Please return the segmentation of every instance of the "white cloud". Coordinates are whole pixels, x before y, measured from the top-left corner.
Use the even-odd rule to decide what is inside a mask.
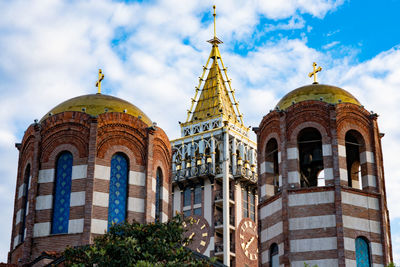
[[[266,25],[265,30],[267,32],[278,30],[289,30],[300,29],[304,28],[305,24],[305,20],[302,17],[298,16],[292,16],[287,23],[270,24]]]
[[[322,47],[324,50],[327,50],[339,44],[341,42],[337,41],[332,41],[334,42],[331,42],[327,44]]]

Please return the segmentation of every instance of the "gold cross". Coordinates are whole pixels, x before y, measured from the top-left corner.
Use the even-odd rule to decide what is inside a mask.
[[[100,68],[99,70],[98,77],[98,81],[96,83],[96,87],[98,87],[98,94],[101,94],[101,82],[104,78],[104,74],[102,74],[102,70]]]
[[[315,68],[317,67],[317,63],[313,62],[313,72],[311,72],[307,75],[311,78],[313,75],[314,77],[314,84],[318,84],[317,79],[317,73],[321,71],[322,69],[322,67]]]

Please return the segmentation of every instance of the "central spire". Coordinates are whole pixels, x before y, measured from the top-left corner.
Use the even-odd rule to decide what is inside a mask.
[[[194,98],[192,98],[192,102],[185,125],[222,116],[223,119],[235,124],[239,124],[243,125],[242,115],[239,110],[239,104],[236,100],[234,91],[231,86],[231,81],[228,77],[227,70],[224,65],[219,50],[218,45],[223,43],[216,35],[216,17],[215,4],[213,7],[214,11],[213,15],[214,19],[214,35],[213,39],[206,41],[212,44],[212,49],[206,64],[203,68],[203,72],[198,84]],[[204,79],[207,72],[208,71],[207,77],[205,81]],[[197,96],[201,90],[200,97]],[[211,65],[210,60],[212,60]]]

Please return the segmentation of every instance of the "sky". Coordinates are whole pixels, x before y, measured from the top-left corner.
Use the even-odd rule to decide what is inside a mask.
[[[10,243],[18,154],[14,144],[21,141],[25,129],[36,119],[43,117],[52,107],[72,97],[97,92],[95,85],[98,69],[102,68],[105,75],[102,85],[102,92],[123,98],[136,105],[165,130],[170,139],[181,137],[178,122],[184,120],[211,47],[206,41],[212,38],[212,5],[217,4],[217,35],[224,43],[220,45],[220,50],[247,126],[258,126],[263,116],[268,113],[285,94],[294,89],[313,82],[307,75],[312,69],[312,62],[316,61],[323,69],[318,76],[319,82],[338,86],[352,93],[367,109],[378,113],[380,131],[386,134],[382,140],[388,205],[390,213],[394,259],[400,265],[400,204],[400,179],[400,160],[397,155],[400,150],[400,109],[396,108],[400,102],[400,29],[398,19],[400,0],[257,0],[230,1],[190,0],[119,1],[103,0],[53,0],[15,1],[0,0],[0,206],[3,211],[0,222],[0,261],[6,261]]]

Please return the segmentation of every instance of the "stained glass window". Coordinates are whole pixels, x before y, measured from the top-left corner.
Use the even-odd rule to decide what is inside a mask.
[[[22,220],[21,230],[20,235],[21,233],[21,242],[23,242],[25,238],[26,219],[28,202],[28,193],[30,181],[30,166],[28,163],[28,167],[27,165],[24,176],[24,184],[25,184],[23,196],[22,216]]]
[[[156,182],[155,207],[155,219],[160,219],[161,210],[161,206],[162,198],[161,200],[162,178],[162,172],[160,168],[157,168],[156,177]]]
[[[368,243],[366,239],[362,237],[357,237],[359,238],[356,238],[355,246],[356,252],[356,259],[357,267],[370,267],[370,255]]]
[[[187,217],[191,215],[191,210],[187,210],[183,212],[184,217]]]
[[[189,206],[191,206],[191,189],[188,187],[187,187],[184,192],[184,207]]]
[[[53,212],[52,229],[52,234],[68,233],[68,229],[70,208],[71,179],[72,175],[72,171],[73,157],[70,152],[63,152],[59,157],[57,161],[56,168],[56,172],[55,191]]]
[[[202,202],[202,189],[200,185],[196,185],[196,187],[194,189],[194,204],[201,204]]]
[[[109,193],[108,221],[108,228],[113,224],[121,223],[125,221],[126,215],[127,189],[128,163],[124,155],[117,153],[112,157],[111,162],[110,184]]]
[[[202,215],[202,208],[197,208],[193,210],[193,214],[196,215]]]

